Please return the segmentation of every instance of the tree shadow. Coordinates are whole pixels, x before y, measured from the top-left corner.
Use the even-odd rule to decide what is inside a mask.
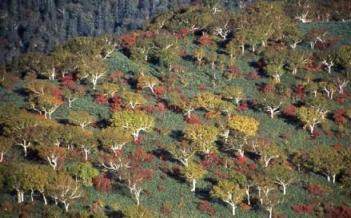
[[[180,141],[183,137],[184,135],[182,131],[180,130],[172,130],[170,134],[168,135],[175,140]]]
[[[151,151],[151,153],[159,159],[163,161],[169,161],[173,163],[177,163],[178,161],[172,157],[171,153],[166,150],[167,149],[162,148],[158,148]]]
[[[186,183],[186,179],[182,173],[180,168],[178,167],[172,167],[172,169],[168,169],[165,173],[171,178],[172,178],[178,182],[181,183]]]

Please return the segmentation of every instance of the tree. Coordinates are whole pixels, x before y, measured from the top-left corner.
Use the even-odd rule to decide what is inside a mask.
[[[237,106],[239,106],[241,100],[245,98],[245,95],[243,90],[242,87],[238,86],[226,86],[223,90],[222,94],[224,98],[231,100],[234,99]]]
[[[325,36],[327,35],[327,31],[323,29],[314,29],[316,28],[312,29],[305,35],[305,39],[308,43],[309,42],[311,49],[314,49],[317,42],[322,42],[322,44],[325,40]]]
[[[234,64],[238,57],[240,52],[239,49],[238,43],[234,40],[231,40],[226,46],[226,51],[229,55],[229,58],[232,64]]]
[[[63,93],[64,99],[68,101],[68,107],[70,108],[72,107],[72,103],[78,99],[80,97],[84,96],[85,92],[85,90],[82,86],[75,84],[75,86],[74,87],[66,88],[63,89]]]
[[[0,121],[2,128],[3,134],[7,137],[13,138],[15,144],[19,145],[23,148],[25,157],[27,154],[27,150],[32,144],[32,143],[35,138],[32,129],[40,124],[40,125],[45,126],[49,126],[53,124],[50,122],[43,122],[43,119],[32,114],[24,110],[21,110],[11,105],[5,105],[0,110]]]
[[[255,149],[257,149],[258,153],[259,154],[264,166],[265,167],[267,168],[272,160],[274,159],[281,158],[283,157],[283,153],[281,149],[278,145],[274,144],[266,143],[258,143]]]
[[[230,117],[228,121],[228,126],[233,130],[246,136],[254,136],[258,130],[259,122],[254,118],[246,116],[234,115]]]
[[[211,191],[211,195],[216,198],[217,198],[230,205],[232,210],[232,213],[233,217],[236,213],[236,210],[237,204],[241,202],[244,198],[245,194],[245,190],[241,188],[238,184],[236,184],[229,180],[220,180],[217,185],[214,186]]]
[[[284,59],[282,59],[282,56],[278,56],[269,60],[267,64],[266,69],[267,74],[273,78],[275,83],[280,83],[281,79],[281,77],[284,73]],[[280,55],[282,55],[281,52]]]
[[[179,143],[175,143],[167,147],[168,151],[172,154],[173,157],[183,164],[184,167],[187,167],[189,164],[195,153],[197,152],[197,148],[191,144],[187,142],[181,142]]]
[[[146,163],[151,161],[151,159],[150,155],[145,152],[142,148],[138,148],[134,150],[134,152],[129,157],[129,167],[127,168],[122,168],[122,177],[126,180],[126,184],[130,192],[133,196],[135,199],[138,206],[140,205],[140,197],[143,190],[143,185],[146,181],[151,179],[152,177],[152,170],[144,168]]]
[[[205,125],[198,124],[190,126],[184,130],[184,135],[186,139],[187,139],[198,148],[198,149],[206,154],[208,154],[212,151],[216,149],[215,148],[213,144],[217,138],[218,134],[218,131],[216,127]]]
[[[319,145],[311,149],[309,153],[308,152],[308,157],[309,157],[306,163],[305,162],[306,166],[313,170],[315,172],[320,173],[326,176],[326,177],[329,183],[331,180],[334,184],[336,181],[336,176],[341,173],[342,170],[345,169],[345,161],[343,157],[334,147],[330,146],[323,145]]]
[[[27,80],[24,86],[24,87],[29,94],[35,96],[35,97],[40,96],[49,95],[49,96],[53,94],[53,93],[57,87],[51,82],[47,80],[43,80],[36,79],[32,80]]]
[[[247,139],[256,135],[256,133],[258,130],[259,122],[255,119],[250,117],[244,116],[240,116],[236,115],[234,116],[229,117],[228,122],[228,126],[233,132],[234,130],[234,138],[230,138],[235,142],[230,141],[226,143],[226,146],[229,146],[231,150],[232,149],[236,150],[241,158],[244,158],[244,146],[247,145]],[[228,138],[230,133],[229,131],[226,137],[227,138]]]
[[[275,191],[270,191],[272,192],[265,193],[263,197],[263,199],[265,200],[261,201],[261,205],[269,214],[269,218],[272,218],[273,210],[273,208],[281,202],[279,194]]]
[[[71,112],[70,112],[68,117],[71,123],[79,126],[84,129],[85,128],[89,125],[95,122],[96,118],[88,113],[89,112],[83,111],[73,111]]]
[[[202,48],[197,48],[194,52],[194,56],[196,59],[198,64],[201,65],[204,58],[206,54],[205,55],[205,50]]]
[[[142,89],[147,88],[149,88],[153,95],[154,94],[155,96],[154,87],[160,83],[160,82],[157,78],[153,76],[142,75],[137,78],[137,84],[138,88]]]
[[[31,200],[33,203],[34,199],[33,197],[34,191],[39,191],[42,195],[45,205],[46,203],[46,198],[44,194],[45,188],[46,184],[47,185],[49,173],[48,174],[48,169],[39,165],[28,165],[28,167],[26,170],[26,174],[28,174],[31,176],[25,176],[25,179],[29,179],[26,182],[26,186],[28,186],[24,189],[27,189],[31,191]]]
[[[62,99],[56,96],[50,95],[42,95],[37,97],[31,98],[29,103],[32,110],[39,112],[39,114],[40,114],[44,113],[44,117],[47,119],[51,119],[52,117],[52,115],[63,103]]]
[[[78,75],[80,79],[86,79],[90,81],[93,85],[93,89],[95,90],[99,79],[104,76],[107,70],[107,66],[106,65],[101,58],[94,56],[85,56],[80,58],[80,60],[78,68]]]
[[[169,104],[174,107],[180,108],[183,111],[185,116],[189,119],[191,118],[191,113],[195,110],[196,106],[196,102],[194,100],[190,99],[185,96],[183,96],[176,92],[171,92],[168,97]]]
[[[287,45],[294,50],[296,49],[298,44],[302,42],[303,38],[303,34],[302,31],[300,31],[297,25],[294,25],[289,28],[286,28],[284,32],[284,39],[283,37],[284,43],[285,41]]]
[[[323,114],[318,110],[312,107],[303,107],[305,106],[298,108],[297,115],[298,119],[304,124],[304,130],[307,126],[309,128],[311,136],[312,135],[313,135],[316,125],[320,123],[324,120],[323,118]]]
[[[79,146],[83,150],[84,154],[84,160],[87,162],[89,153],[91,153],[93,149],[95,149],[97,146],[97,142],[95,137],[93,133],[90,131],[83,129],[79,129],[76,133],[75,144]]]
[[[141,94],[128,91],[125,92],[123,92],[122,97],[122,98],[125,103],[126,106],[127,104],[130,108],[134,110],[139,105],[145,104],[147,102],[145,98]]]
[[[232,105],[227,102],[223,101],[220,97],[209,92],[203,92],[199,94],[193,99],[193,104],[198,108],[202,108],[208,111],[209,112],[220,112],[218,111],[226,112],[229,116],[234,110],[234,109]]]
[[[115,94],[120,91],[120,89],[119,85],[118,85],[114,83],[109,82],[105,82],[98,86],[98,90],[103,93],[104,96],[113,97],[114,97]]]
[[[49,164],[53,169],[54,170],[58,170],[57,168],[60,160],[61,160],[65,157],[66,153],[66,151],[64,148],[54,145],[43,145],[37,148],[39,156],[44,160],[47,160]]]
[[[49,178],[47,189],[48,194],[55,200],[55,204],[57,204],[58,200],[60,202],[64,205],[65,211],[68,212],[70,204],[71,204],[73,200],[80,198],[82,193],[81,193],[79,184],[70,177],[70,176],[63,172],[58,172],[55,174],[53,174],[53,176]]]
[[[74,163],[70,163],[66,168],[65,166],[65,172],[77,179],[80,179],[85,185],[90,186],[92,185],[92,178],[93,178],[98,175],[99,175],[99,171],[93,167],[91,163],[89,162],[84,163],[80,162],[72,162]]]
[[[271,94],[267,94],[263,99],[263,105],[265,105],[265,112],[266,110],[269,114],[271,119],[273,119],[275,115],[279,113],[282,104],[283,99],[282,99],[275,95]]]
[[[271,176],[280,187],[281,185],[282,189],[283,195],[286,195],[286,192],[287,186],[294,182],[296,180],[296,176],[297,176],[295,171],[287,166],[282,164],[274,164],[273,166],[268,169],[267,170],[267,174]]]
[[[14,163],[9,166],[6,173],[7,177],[7,183],[12,189],[16,190],[17,194],[17,199],[18,203],[22,203],[24,200],[24,193],[30,190],[31,194],[31,199],[33,202],[33,194],[35,190],[37,190],[43,193],[44,187],[46,183],[48,177],[48,173],[44,169],[37,165],[33,165],[22,163]]]
[[[0,163],[2,163],[4,159],[4,155],[10,148],[14,143],[13,139],[8,137],[2,136],[0,136]]]
[[[206,173],[206,170],[202,168],[202,166],[193,162],[190,162],[184,169],[184,174],[186,178],[190,181],[191,181],[192,185],[191,192],[195,192],[196,186],[197,181],[203,177]]]
[[[167,33],[157,34],[153,41],[155,45],[152,49],[152,56],[158,61],[161,66],[167,67],[169,71],[171,71],[173,67],[174,64],[180,59],[178,49],[178,41],[175,37],[174,35],[166,34]]]
[[[299,49],[295,49],[293,50],[289,50],[287,57],[288,67],[289,70],[291,71],[293,75],[296,75],[298,71],[298,70],[303,69],[305,65],[308,61],[308,54],[305,50]]]
[[[351,68],[351,46],[349,45],[342,45],[344,46],[340,46],[336,51],[336,62],[344,68],[344,70],[349,71]]]
[[[121,128],[108,127],[103,129],[99,132],[97,134],[97,138],[101,145],[105,147],[105,146],[112,150],[115,154],[120,151],[121,151],[124,145],[131,141],[131,135],[125,130]]]
[[[154,127],[154,118],[140,111],[119,111],[121,112],[116,112],[112,114],[112,125],[118,128],[123,128],[130,132],[132,135],[135,141],[138,139],[141,131],[150,131],[150,129]]]

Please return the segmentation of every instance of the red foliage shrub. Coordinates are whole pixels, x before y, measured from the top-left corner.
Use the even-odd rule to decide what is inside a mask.
[[[187,28],[181,28],[176,34],[177,39],[185,38],[186,37],[192,33],[191,29]]]
[[[207,87],[206,88],[206,84],[199,84],[198,86],[198,90],[201,91],[206,91]]]
[[[311,183],[311,185],[310,183],[307,187],[307,191],[311,194],[317,196],[322,196],[326,193],[325,192],[320,185]]]
[[[143,105],[143,110],[149,113],[153,113],[155,111],[156,107],[157,106],[151,105],[145,105],[144,107]]]
[[[198,210],[207,214],[210,216],[214,216],[216,212],[214,208],[211,206],[210,202],[209,202],[205,200],[201,200],[198,205],[197,208]]]
[[[252,163],[248,165],[249,169],[252,170],[256,170],[257,168],[256,164]]]
[[[198,41],[200,45],[205,46],[212,44],[212,39],[208,34],[204,33],[203,34],[199,39]]]
[[[296,213],[309,213],[313,212],[314,208],[312,205],[298,204],[293,206],[292,205],[292,210]]]
[[[125,34],[120,37],[122,44],[122,46],[126,47],[130,47],[136,44],[137,39],[137,35],[134,33],[127,33],[129,34]]]
[[[343,205],[344,206],[335,207],[331,206],[327,207],[326,206],[324,210],[325,212],[325,217],[336,218],[350,218],[351,216],[351,208]]]
[[[227,174],[224,173],[218,170],[214,171],[214,174],[215,178],[222,179],[227,179],[228,178]]]
[[[314,129],[313,133],[312,134],[312,138],[315,139],[321,136],[322,133],[320,133],[322,132],[317,129]]]
[[[155,105],[155,110],[156,108],[159,112],[163,112],[166,111],[166,105],[164,103],[160,102]]]
[[[341,144],[336,144],[332,146],[334,147],[333,148],[338,151],[340,151],[344,146]]]
[[[336,44],[340,41],[340,37],[330,37],[326,39],[323,42],[319,41],[318,40],[316,44],[315,45],[315,46],[317,49],[324,50],[331,47],[332,46]]]
[[[104,175],[103,174],[97,175],[99,176],[94,177],[92,181],[94,186],[98,191],[107,192],[111,190],[112,189],[112,185],[111,180]]]
[[[241,203],[240,205],[240,209],[245,210],[243,211],[247,211],[251,210],[251,206],[245,203]]]
[[[244,156],[238,156],[236,159],[239,164],[245,164],[247,160],[248,159]]]
[[[271,84],[265,84],[267,83],[261,85],[263,86],[260,87],[260,91],[266,94],[268,93],[272,93],[274,90],[274,86]]]
[[[201,124],[201,121],[199,117],[195,115],[191,115],[190,117],[186,117],[185,120],[188,124]]]
[[[319,70],[320,70],[320,66],[315,62],[314,62],[311,60],[307,62],[304,67],[305,70],[311,72],[315,72]]]
[[[253,71],[251,72],[250,72],[247,74],[246,79],[251,80],[259,80],[260,78],[260,77],[257,71]]]
[[[141,136],[140,135],[137,139],[133,140],[133,143],[137,145],[139,145],[143,143],[144,141],[143,137]]]
[[[228,77],[232,78],[236,78],[240,76],[241,72],[239,68],[237,66],[231,65],[230,67],[229,65],[226,73]]]
[[[351,96],[349,94],[349,93],[344,92],[343,94],[338,94],[335,99],[335,101],[340,104],[341,104],[345,103],[346,99]]]
[[[241,112],[246,111],[250,108],[249,107],[247,103],[248,102],[241,102],[237,108],[237,111]]]
[[[61,79],[61,84],[65,87],[69,88],[70,89],[74,89],[76,85],[76,84],[72,75],[66,75],[62,78]]]
[[[344,109],[338,109],[334,112],[333,117],[334,121],[338,124],[340,125],[341,124],[345,124],[347,123],[346,110]]]
[[[108,101],[108,97],[104,95],[96,95],[95,98],[95,102],[98,104],[106,104]]]
[[[155,33],[151,31],[146,31],[142,33],[142,36],[146,38],[153,38],[155,35]]]
[[[121,77],[122,79],[124,75],[124,72],[119,70],[116,71],[110,74],[109,79],[113,82],[115,82],[120,81]]]
[[[295,117],[297,112],[297,108],[293,105],[290,105],[286,106],[283,110],[283,114],[288,117]]]
[[[295,87],[294,91],[295,95],[301,99],[303,99],[305,95],[305,91],[303,86],[301,85],[299,85]]]
[[[204,160],[200,161],[200,164],[206,169],[210,167],[211,166],[215,165],[219,165],[221,164],[221,160],[220,159],[216,153],[209,153]]]
[[[136,148],[132,156],[131,157],[132,160],[138,162],[150,162],[152,161],[154,157],[153,155],[146,152],[143,148],[139,147],[137,148]]]
[[[157,86],[154,88],[154,92],[157,97],[159,97],[163,96],[166,92],[166,88],[163,86]]]
[[[59,88],[55,88],[51,91],[51,95],[58,99],[63,100],[63,93]]]
[[[170,216],[172,213],[172,205],[171,203],[166,201],[167,202],[163,202],[161,207],[160,209],[160,213],[164,216]]]
[[[109,102],[110,102],[110,111],[113,112],[119,111],[121,110],[122,100],[119,96],[115,96],[111,98]]]

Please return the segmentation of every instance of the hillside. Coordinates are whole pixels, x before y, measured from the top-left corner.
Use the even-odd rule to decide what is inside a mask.
[[[311,21],[301,22],[294,17],[304,13],[306,7],[292,3],[260,1],[233,12],[222,7],[195,5],[161,14],[141,29],[118,35],[104,35],[97,37],[76,37],[57,47],[50,53],[31,52],[21,55],[9,64],[0,68],[0,217],[208,217],[351,217],[351,89],[349,84],[351,68],[351,22],[339,11],[334,11],[339,17],[331,21],[325,17],[315,16],[326,7],[319,7],[307,17]],[[335,4],[333,10],[342,6]]]

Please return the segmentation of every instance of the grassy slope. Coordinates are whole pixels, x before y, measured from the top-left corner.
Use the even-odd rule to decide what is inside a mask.
[[[207,217],[205,213],[200,213],[196,208],[199,201],[209,195],[208,191],[211,187],[211,183],[203,179],[199,182],[197,192],[193,193],[189,192],[189,185],[168,176],[158,170],[151,181],[145,186],[149,194],[142,194],[141,203],[156,212],[160,211],[161,203],[170,202],[173,206],[173,212],[171,217]],[[289,195],[285,198],[283,203],[276,208],[274,212],[281,212],[290,217],[311,217],[306,215],[298,215],[291,210],[291,206],[298,203],[331,202],[338,205],[343,204],[351,204],[350,199],[343,195],[337,186],[330,185],[320,176],[312,174],[303,175],[300,182],[288,188]],[[276,119],[272,120],[265,114],[261,112],[248,111],[244,113],[257,118],[260,122],[260,135],[269,138],[275,139],[277,143],[290,150],[301,148],[307,148],[318,144],[349,143],[351,138],[344,138],[328,137],[324,135],[315,140],[311,139],[308,133],[294,124],[289,124],[283,119]],[[223,85],[228,86],[238,84],[245,84],[245,91],[249,100],[259,97],[256,84],[267,81],[267,77],[256,81],[251,81],[241,78],[233,80],[225,80],[220,74],[218,79],[224,83],[220,86],[211,82],[210,70],[207,65],[199,67],[188,61],[182,61],[180,64],[188,68],[184,76],[190,84],[179,85],[187,96],[193,96],[198,92],[197,87],[203,83],[210,92],[219,92]],[[142,146],[151,152],[158,147],[172,142],[171,134],[186,127],[182,115],[168,111],[164,113],[154,113],[156,120],[156,127],[165,129],[165,133],[159,134],[155,132],[144,135],[145,141]],[[101,193],[90,187],[86,187],[86,196],[81,200],[73,204],[73,210],[80,210],[84,209],[98,199],[102,199],[107,207],[107,211],[113,211],[113,208],[121,208],[134,203],[127,190],[123,187],[116,185],[111,193]],[[107,106],[96,105],[91,96],[86,96],[74,102],[72,110],[85,110],[94,115],[99,119],[109,119],[110,113]],[[121,70],[131,75],[137,70],[137,66],[119,52],[115,52],[108,61],[110,71]],[[343,36],[343,43],[350,43],[351,35],[350,25],[342,23],[329,23],[327,24],[314,24],[302,25],[302,29],[307,30],[314,26],[322,26],[330,30],[333,35]],[[303,187],[308,181],[314,181],[332,187],[334,191],[324,197],[318,198],[309,195]],[[19,106],[24,105],[24,99],[17,93],[0,90],[1,98],[4,103],[14,102]],[[216,217],[231,217],[229,208],[221,202],[214,201],[213,205],[216,210]],[[44,208],[41,204],[35,204],[36,210],[31,210],[32,217],[41,217],[46,210],[60,211],[55,205]],[[261,217],[266,215],[262,210],[243,211],[239,209],[237,217]],[[240,62],[239,66],[244,75],[254,69],[249,66],[251,57],[244,57]],[[63,105],[53,116],[57,119],[66,119],[68,112],[67,105]],[[179,164],[157,159],[151,164],[155,167],[166,165],[170,168]],[[291,132],[292,137],[288,142],[284,142],[279,136],[286,131]],[[10,201],[14,203],[14,196],[11,197],[7,194],[0,194],[0,202]],[[0,217],[17,217],[16,213],[7,213],[0,210]],[[295,79],[285,75],[282,79],[290,81]],[[191,54],[195,44],[187,48]],[[9,155],[13,157],[19,155],[13,152]],[[129,151],[136,145],[129,145]],[[156,73],[159,69],[151,69]],[[150,102],[155,102],[155,99],[150,99]],[[350,107],[351,102],[345,104]],[[211,173],[205,177],[209,177],[213,173]]]

